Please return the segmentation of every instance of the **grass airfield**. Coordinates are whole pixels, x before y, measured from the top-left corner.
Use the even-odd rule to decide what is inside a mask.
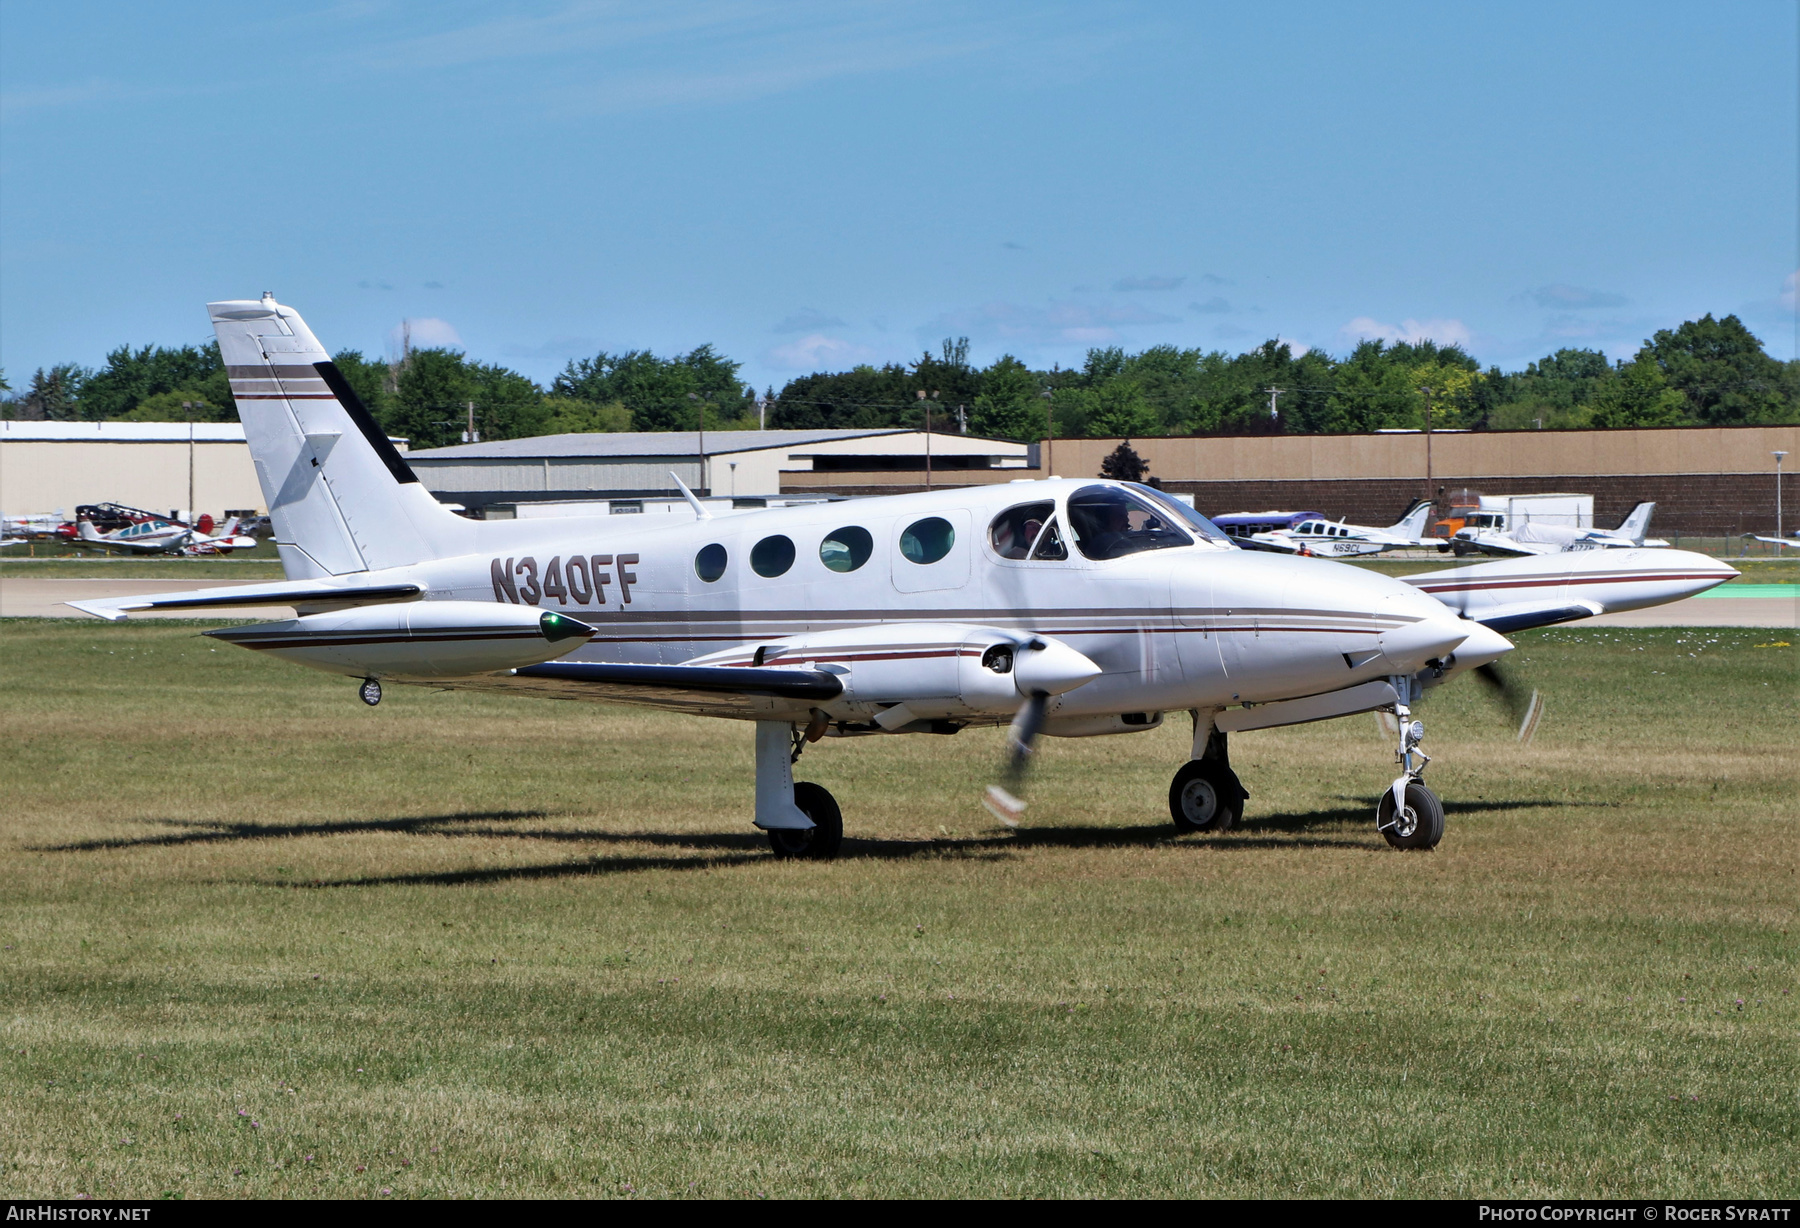
[[[0,1189],[8,1196],[724,1196],[941,1195],[1794,1196],[1800,1189],[1800,879],[1800,652],[1769,630],[1549,630],[1515,635],[1514,671],[1549,695],[1539,739],[1526,749],[1469,680],[1435,691],[1422,710],[1450,828],[1435,854],[1396,854],[1372,830],[1373,801],[1394,771],[1373,717],[1237,736],[1232,758],[1253,796],[1240,831],[1175,838],[1163,799],[1188,746],[1185,717],[1146,735],[1043,742],[1027,831],[998,832],[976,803],[1000,756],[1000,733],[820,742],[796,771],[834,790],[846,813],[846,856],[831,864],[775,863],[750,827],[750,728],[636,710],[393,688],[378,710],[356,703],[353,684],[211,643],[190,623],[0,622],[4,755],[0,760]]]

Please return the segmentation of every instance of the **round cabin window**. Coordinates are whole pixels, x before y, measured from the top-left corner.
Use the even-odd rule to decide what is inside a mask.
[[[852,572],[863,566],[872,554],[873,546],[872,536],[866,529],[856,526],[847,526],[835,530],[822,540],[819,550],[821,560],[827,568],[840,573]]]
[[[750,556],[752,569],[760,576],[771,578],[783,575],[791,568],[796,556],[795,546],[791,539],[783,535],[774,535],[763,539],[754,545]]]
[[[900,539],[900,551],[907,559],[917,564],[932,564],[944,558],[954,545],[955,532],[950,522],[940,517],[930,517],[914,523],[905,530]]]
[[[721,578],[726,569],[728,557],[725,547],[716,543],[704,547],[696,554],[694,565],[695,571],[699,578],[708,583],[714,582]]]

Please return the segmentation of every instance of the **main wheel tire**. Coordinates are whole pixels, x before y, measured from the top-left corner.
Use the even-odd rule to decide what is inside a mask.
[[[1408,783],[1404,791],[1406,804],[1396,822],[1392,789],[1384,792],[1377,808],[1377,826],[1391,847],[1403,849],[1432,849],[1442,840],[1445,826],[1445,815],[1441,802],[1433,792],[1421,782],[1415,780]]]
[[[811,782],[796,782],[794,786],[795,806],[813,820],[815,826],[810,830],[773,829],[767,832],[774,855],[780,858],[830,859],[837,855],[842,842],[842,820],[840,808],[831,793],[822,786]]]
[[[1170,787],[1169,804],[1171,816],[1178,830],[1185,832],[1230,830],[1241,817],[1244,797],[1240,782],[1230,768],[1215,760],[1191,760],[1177,772]]]

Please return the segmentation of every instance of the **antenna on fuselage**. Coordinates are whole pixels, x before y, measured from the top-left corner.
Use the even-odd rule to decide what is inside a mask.
[[[697,497],[682,479],[671,470],[670,475],[685,498],[695,511],[698,520],[706,520],[712,518],[711,514],[701,503]]]

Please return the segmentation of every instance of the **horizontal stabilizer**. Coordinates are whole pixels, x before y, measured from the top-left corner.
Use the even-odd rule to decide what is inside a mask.
[[[1491,611],[1485,611],[1477,621],[1492,630],[1503,634],[1578,620],[1603,613],[1603,606],[1591,601],[1564,601],[1549,603],[1522,603],[1499,607]]]
[[[375,586],[334,585],[311,582],[286,581],[261,585],[246,585],[65,603],[78,610],[111,621],[123,621],[131,612],[238,608],[260,606],[336,608],[380,603],[413,601],[421,598],[422,590],[418,584],[394,584]]]

